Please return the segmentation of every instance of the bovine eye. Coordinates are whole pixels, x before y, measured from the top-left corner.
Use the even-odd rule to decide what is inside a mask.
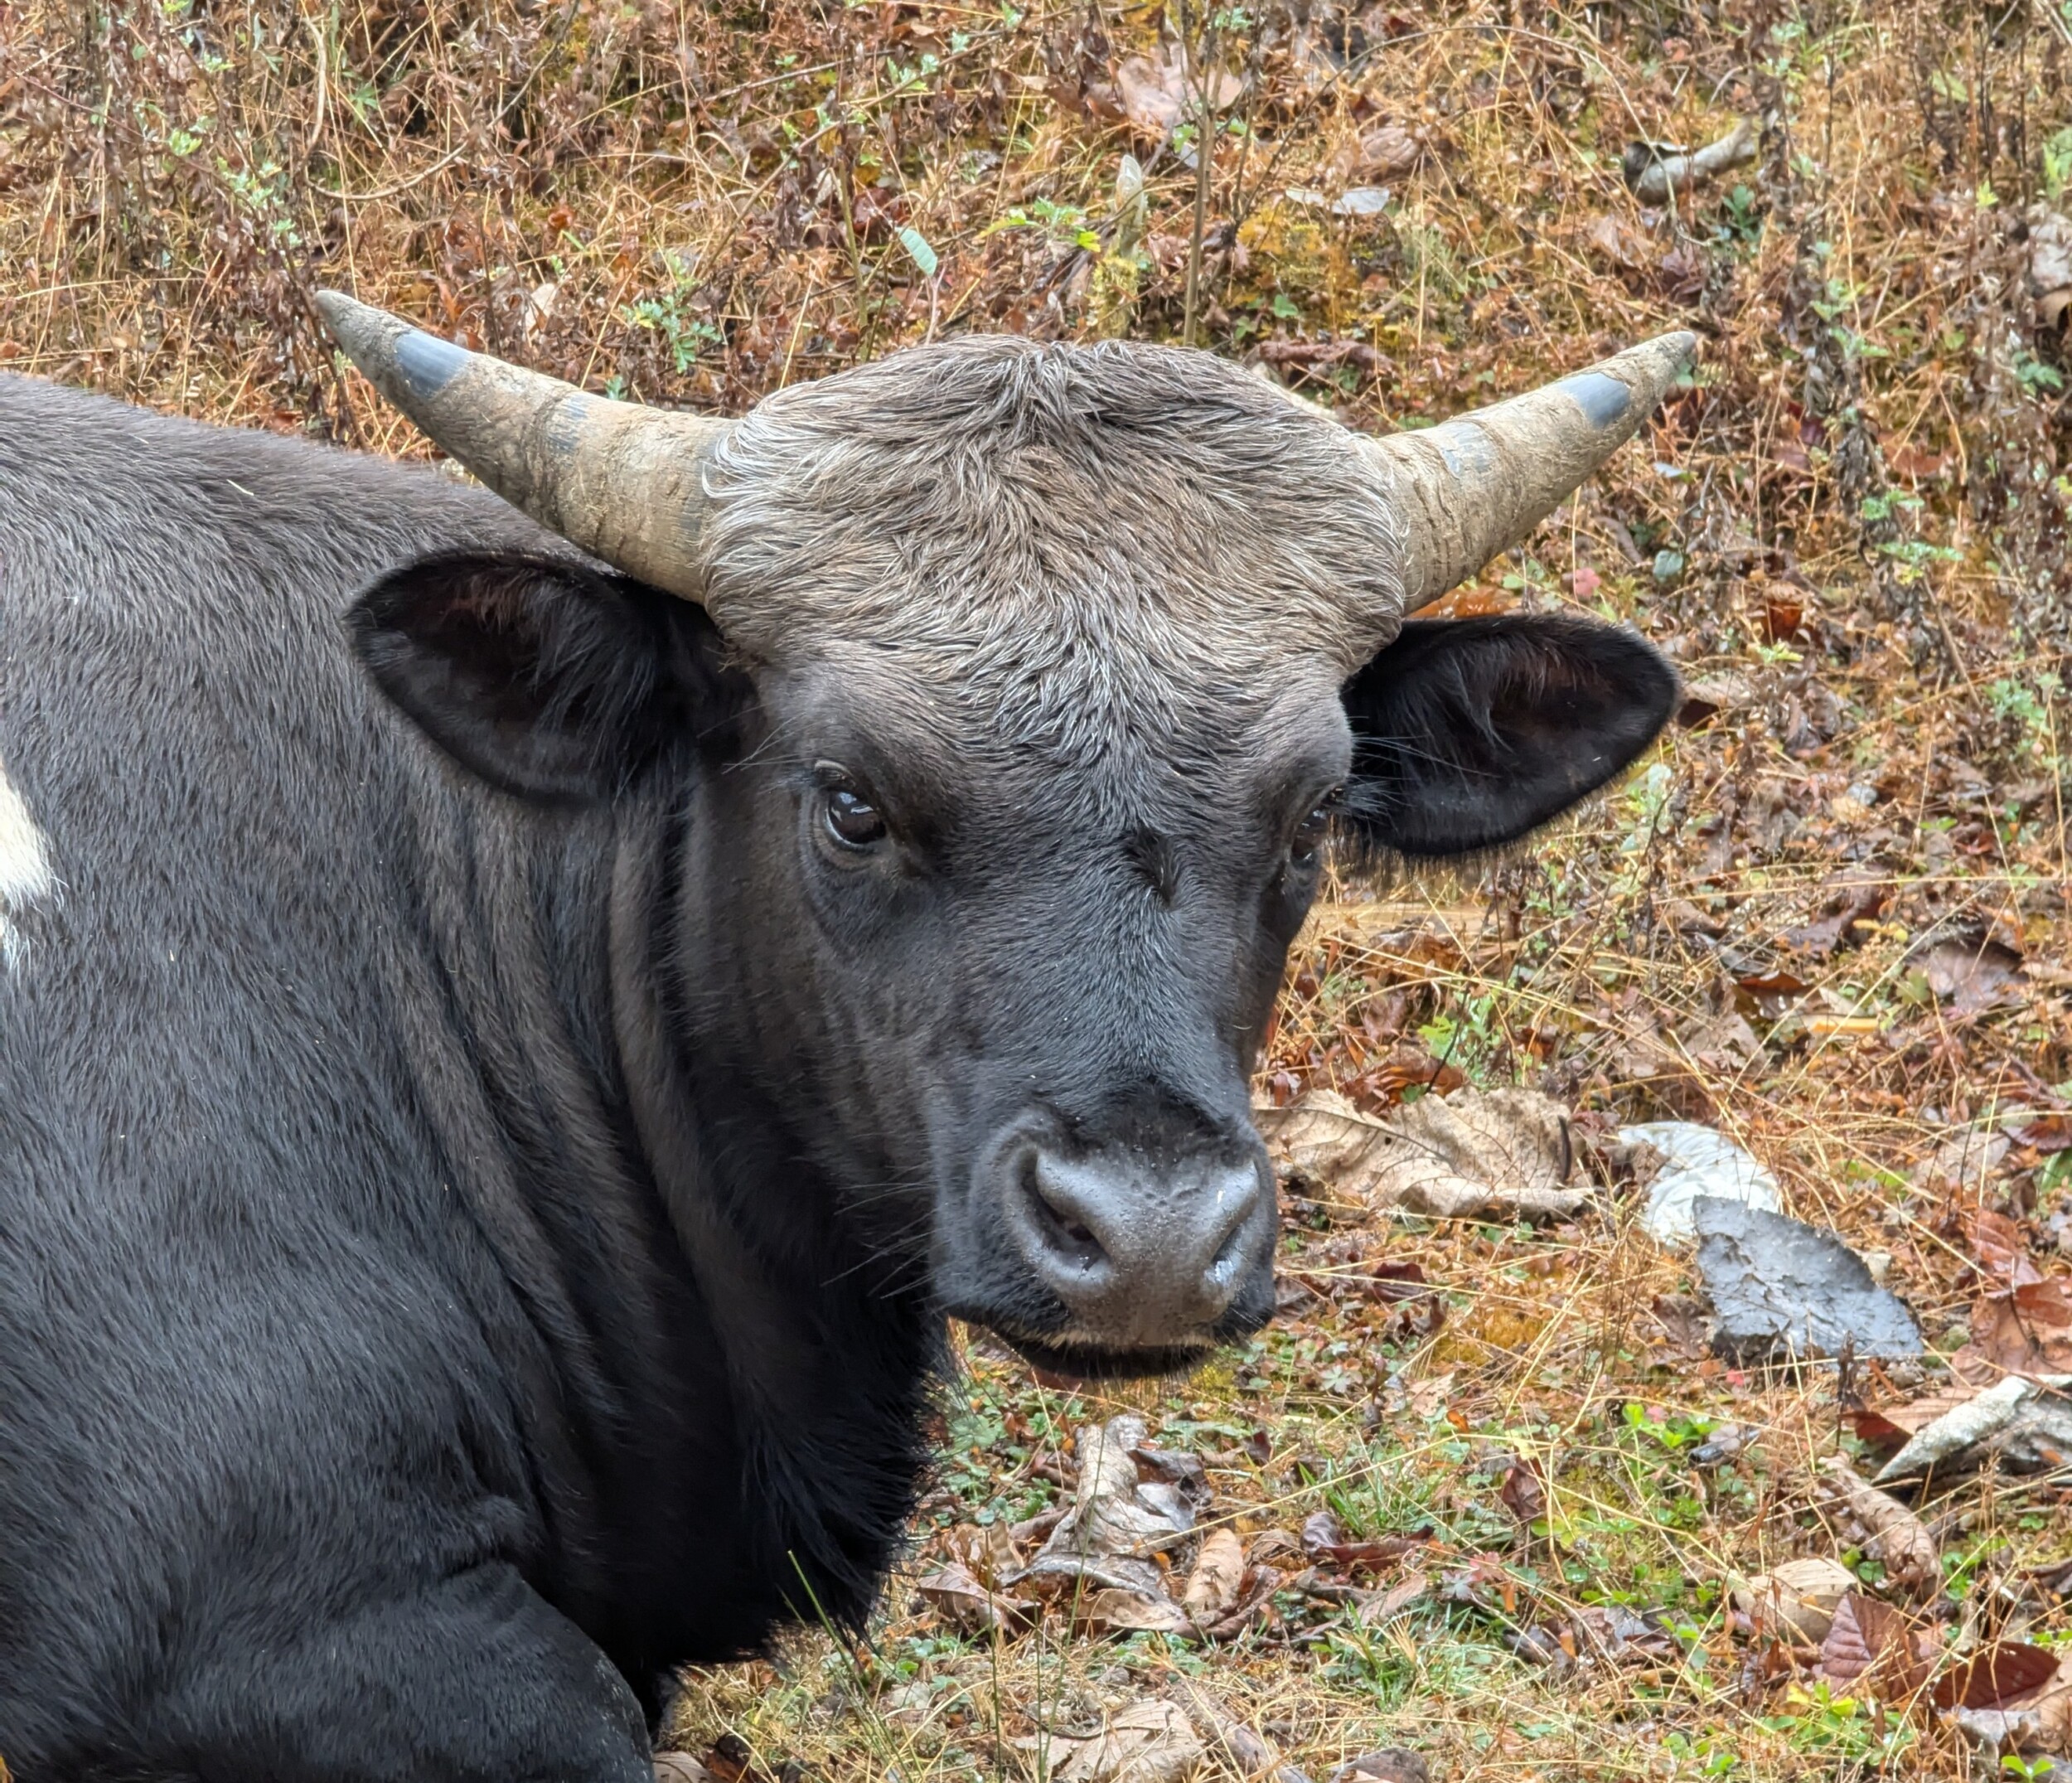
[[[1314,861],[1328,835],[1333,815],[1333,800],[1327,798],[1309,812],[1295,828],[1290,844],[1290,856],[1295,865],[1305,867]]]
[[[829,834],[838,845],[849,849],[866,849],[884,839],[887,832],[885,822],[875,807],[854,790],[840,787],[828,789],[824,795],[824,821]]]

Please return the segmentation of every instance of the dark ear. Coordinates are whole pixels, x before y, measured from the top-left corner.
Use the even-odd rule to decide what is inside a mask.
[[[1347,820],[1358,841],[1379,851],[1428,857],[1470,853],[1512,842],[1603,785],[1648,747],[1673,710],[1678,686],[1674,671],[1658,652],[1632,631],[1564,616],[1520,614],[1442,622],[1411,622],[1342,690],[1355,739],[1354,772],[1343,802]]]
[[[353,648],[378,686],[449,756],[489,783],[521,797],[560,805],[610,797],[673,739],[689,739],[717,686],[717,635],[700,608],[637,582],[544,557],[460,554],[426,557],[392,574],[362,594],[348,618]]]

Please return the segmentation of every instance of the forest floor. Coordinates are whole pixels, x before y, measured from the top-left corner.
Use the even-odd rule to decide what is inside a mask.
[[[690,1677],[674,1732],[720,1781],[1058,1775],[1072,1783],[1297,1769],[1318,1780],[1363,1752],[1409,1748],[1443,1779],[2041,1776],[2070,1749],[2072,1466],[2047,1436],[1839,1509],[1836,1456],[1866,1478],[1924,1422],[2006,1380],[2072,1375],[2072,964],[2067,317],[2072,295],[2072,7],[2062,1],[1441,6],[788,0],[0,0],[0,365],[192,414],[424,453],[322,337],[311,293],[336,284],[486,349],[638,400],[734,413],[779,385],[956,330],[1195,340],[1369,429],[1416,425],[1541,381],[1662,328],[1696,328],[1702,361],[1648,434],[1447,610],[1566,606],[1635,623],[1677,661],[1692,695],[1663,744],[1619,791],[1479,876],[1379,887],[1339,881],[1297,946],[1259,1100],[1400,1121],[1421,1101],[1523,1087],[1559,1105],[1575,1205],[1552,1217],[1436,1219],[1389,1210],[1358,1173],[1314,1166],[1289,1181],[1280,1318],[1188,1381],[1075,1392],[966,1333],[914,1551],[867,1640],[804,1635],[771,1659]],[[1781,1364],[1715,1349],[1690,1250],[1648,1236],[1645,1180],[1617,1129],[1667,1119],[1711,1126],[1768,1167],[1789,1214],[1842,1236],[1913,1310],[1925,1354]],[[1172,1524],[1152,1593],[1019,1577],[1087,1480],[1106,1425]],[[1746,119],[1745,153],[1644,201],[1659,146],[1723,143]],[[1417,1774],[1402,1756],[1368,1761],[1370,1783]]]

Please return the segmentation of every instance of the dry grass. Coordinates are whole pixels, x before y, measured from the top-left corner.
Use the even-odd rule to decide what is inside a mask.
[[[2049,1267],[2064,1238],[2065,1155],[2021,1148],[1963,1204],[1911,1184],[1924,1153],[1953,1131],[2065,1109],[2072,1068],[2063,656],[2072,632],[2064,362],[2026,288],[2023,215],[2061,188],[2072,154],[2072,21],[2061,4],[1449,5],[1429,12],[1256,5],[1219,13],[1112,5],[443,0],[0,1],[0,364],[198,415],[422,452],[320,338],[310,293],[336,283],[497,351],[640,400],[724,409],[906,342],[965,328],[1179,337],[1194,266],[1198,335],[1371,426],[1431,417],[1521,387],[1648,331],[1697,326],[1705,367],[1651,435],[1461,599],[1569,604],[1635,619],[1726,702],[1708,725],[1677,730],[1634,785],[1477,883],[1339,894],[1304,938],[1262,1088],[1281,1098],[1325,1083],[1377,1106],[1440,1070],[1549,1088],[1598,1122],[1671,1112],[1721,1125],[1776,1170],[1794,1210],[1881,1251],[1939,1349],[1953,1348],[1978,1280],[1963,1235],[1968,1204],[2011,1209]],[[1061,1618],[1005,1645],[956,1637],[897,1586],[867,1646],[802,1637],[776,1660],[690,1679],[678,1726],[687,1745],[735,1735],[759,1772],[922,1777],[1027,1773],[1038,1725],[1081,1725],[1190,1669],[1314,1774],[1376,1742],[1416,1745],[1447,1777],[1963,1776],[1970,1759],[1933,1718],[1822,1704],[1726,1626],[1725,1577],[1834,1544],[1807,1490],[1815,1458],[1852,1447],[1839,1395],[1898,1393],[1873,1375],[1741,1376],[1678,1349],[1654,1308],[1691,1282],[1619,1199],[1573,1228],[1290,1229],[1288,1265],[1325,1287],[1372,1251],[1421,1265],[1446,1309],[1435,1331],[1382,1301],[1324,1294],[1194,1381],[1131,1394],[1169,1444],[1209,1454],[1220,1506],[1251,1536],[1334,1503],[1350,1527],[1434,1530],[1433,1590],[1380,1627],[1294,1592],[1256,1628],[1215,1651],[1064,1636]],[[945,1475],[919,1529],[922,1566],[955,1529],[1029,1515],[1053,1497],[1066,1432],[1114,1403],[1056,1397],[980,1344],[946,1407]],[[2065,1632],[2062,1601],[2033,1571],[2072,1552],[2065,1480],[1983,1477],[1944,1490],[1928,1509],[1951,1573],[1938,1611],[1952,1640]],[[1178,26],[1236,74],[1210,163],[1118,116],[1117,64]],[[1658,215],[1638,207],[1617,172],[1630,139],[1709,141],[1742,112],[1767,118],[1761,161]],[[1998,1006],[1960,1013],[1922,981],[1920,942],[1968,923],[2020,950],[2026,976]],[[1520,1639],[1596,1606],[1660,1612],[1678,1656],[1549,1664]],[[1694,1467],[1690,1438],[1722,1420],[1763,1432],[1738,1461]],[[1548,1482],[1544,1519],[1521,1529],[1499,1485],[1522,1458]],[[1363,177],[1358,145],[1392,124],[1416,143],[1415,164]],[[1379,216],[1332,213],[1348,181],[1391,189]],[[1852,896],[1859,925],[1798,935]]]

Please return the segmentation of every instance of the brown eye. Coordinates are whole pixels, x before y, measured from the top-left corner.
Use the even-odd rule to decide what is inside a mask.
[[[888,831],[882,816],[869,802],[851,789],[836,787],[825,792],[824,821],[829,833],[840,845],[851,849],[865,849],[883,840]]]

